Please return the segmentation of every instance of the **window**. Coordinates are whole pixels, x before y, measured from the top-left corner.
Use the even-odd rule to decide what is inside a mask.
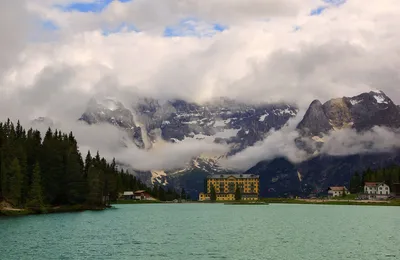
[[[228,186],[229,186],[229,193],[234,193],[235,191],[235,183],[231,182],[230,182]]]

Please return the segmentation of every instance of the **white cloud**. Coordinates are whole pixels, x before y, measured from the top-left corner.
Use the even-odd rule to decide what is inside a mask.
[[[90,126],[83,122],[78,122],[75,120],[66,120],[62,122],[57,121],[53,124],[52,128],[62,129],[67,132],[72,131],[78,141],[81,153],[85,156],[89,149],[93,155],[99,150],[101,155],[110,160],[114,158],[125,165],[129,165],[136,170],[148,171],[155,170],[169,170],[180,169],[186,167],[192,158],[198,157],[202,154],[222,154],[227,152],[227,147],[210,142],[199,140],[187,139],[178,143],[169,143],[160,141],[156,144],[157,148],[149,150],[143,150],[136,147],[128,137],[127,132],[120,130],[109,124],[99,124]],[[35,124],[34,127],[40,130],[43,137],[48,127],[42,124]],[[27,126],[32,125],[28,122],[24,123]]]
[[[8,68],[9,65],[13,63],[16,58],[18,53],[24,46],[28,25],[27,21],[28,15],[24,7],[25,1],[23,0],[17,0],[13,1],[2,1],[0,4],[0,48],[0,78],[4,70]]]
[[[358,133],[351,129],[345,129],[333,132],[324,138],[325,140],[324,144],[321,150],[321,153],[337,156],[365,153],[378,152],[390,152],[396,149],[400,148],[400,132],[382,127],[375,127],[369,131],[362,133]]]
[[[271,130],[265,138],[264,140],[257,143],[253,146],[249,147],[235,155],[230,157],[220,163],[225,167],[243,171],[247,170],[259,162],[265,160],[270,160],[279,157],[285,157],[290,161],[295,163],[300,162],[310,157],[305,151],[298,149],[295,143],[295,139],[299,137],[299,133],[295,130],[297,125],[304,115],[299,113],[295,118],[290,119],[287,124],[281,129],[277,131]]]
[[[310,139],[301,137],[295,129],[300,117],[297,117],[289,121],[289,125],[278,131],[271,131],[264,140],[221,162],[224,167],[245,171],[249,169],[260,161],[267,160],[271,160],[278,157],[283,157],[296,164],[321,155],[342,156],[360,154],[390,152],[397,151],[400,147],[400,129],[395,130],[377,126],[368,131],[360,133],[353,129],[344,129],[332,131],[321,139],[323,142],[318,144],[319,148],[317,148],[316,143]],[[312,154],[298,147],[294,141],[298,138],[310,148],[319,152]]]
[[[79,117],[88,99],[95,94],[111,93],[115,96],[146,95],[161,98],[182,98],[200,102],[220,95],[252,102],[295,102],[303,109],[315,98],[325,100],[346,95],[355,95],[373,89],[381,89],[396,102],[400,102],[400,78],[398,71],[400,64],[400,48],[397,43],[400,36],[400,7],[397,0],[369,1],[367,5],[364,0],[351,0],[342,5],[329,8],[318,16],[309,16],[310,11],[321,5],[322,1],[312,0],[301,1],[293,0],[228,0],[192,1],[137,0],[127,3],[113,2],[101,13],[62,12],[54,4],[68,4],[71,0],[51,0],[33,1],[14,0],[0,2],[0,91],[0,120],[9,117],[27,119],[41,115],[68,122]],[[163,37],[164,29],[190,17],[196,18],[198,32],[210,34],[210,24],[215,23],[226,25],[228,29],[211,37]],[[264,142],[270,146],[283,143],[294,137],[292,132],[275,132]],[[132,24],[142,31],[117,33],[105,37],[102,30],[118,27],[123,23]],[[54,22],[60,29],[50,38],[37,28],[38,20]],[[276,154],[289,148],[284,146],[271,154]],[[34,41],[30,38],[33,31],[36,36]],[[255,149],[268,149],[262,145]]]

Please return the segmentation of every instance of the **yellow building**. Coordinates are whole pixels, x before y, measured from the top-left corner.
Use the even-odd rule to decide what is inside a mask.
[[[214,187],[216,195],[216,199],[219,201],[228,201],[235,200],[235,193],[237,188],[239,188],[241,193],[241,200],[258,200],[259,188],[259,176],[251,174],[226,174],[222,175],[212,175],[207,177],[206,182],[206,193],[199,193],[199,201],[203,201],[210,200],[211,192],[211,188]]]

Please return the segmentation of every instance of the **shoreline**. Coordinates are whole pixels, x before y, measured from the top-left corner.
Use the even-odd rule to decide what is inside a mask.
[[[338,200],[332,199],[295,199],[275,198],[265,199],[260,200],[272,204],[295,204],[318,205],[348,205],[353,206],[351,205],[358,206],[400,206],[400,200],[379,201],[367,200],[356,200],[336,199]]]
[[[67,213],[77,212],[90,211],[99,211],[104,210],[111,207],[112,206],[98,206],[76,205],[72,205],[70,206],[59,206],[40,209],[28,209],[8,208],[4,208],[0,209],[0,217],[26,216],[31,215],[40,215],[48,214]]]
[[[337,205],[360,206],[400,206],[400,200],[381,201],[359,200],[348,200],[340,199],[336,200],[332,199],[298,199],[276,198],[265,198],[257,201],[198,201],[173,202],[167,201],[148,201],[126,200],[119,200],[113,203],[109,206],[92,206],[84,205],[58,206],[34,210],[35,209],[21,209],[8,207],[0,208],[0,217],[7,217],[20,216],[35,215],[78,212],[89,211],[101,211],[109,208],[113,208],[113,205],[143,204],[214,204],[237,205],[258,205],[281,204],[313,205]]]
[[[213,201],[215,202],[209,201],[198,201],[195,203],[208,204],[228,204],[233,205],[231,204],[242,205],[260,205],[261,203],[270,204],[287,204],[310,205],[338,205],[361,206],[400,206],[400,200],[381,201],[363,200],[349,200],[337,199],[339,200],[331,199],[299,199],[277,198],[262,198],[255,203],[255,201]]]

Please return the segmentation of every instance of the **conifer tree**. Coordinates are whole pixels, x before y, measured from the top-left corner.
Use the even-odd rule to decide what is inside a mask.
[[[66,187],[68,202],[70,204],[80,204],[85,201],[86,189],[86,183],[84,179],[83,171],[83,167],[81,165],[80,160],[80,156],[77,152],[73,150],[67,155],[66,170]]]
[[[39,163],[36,163],[33,172],[32,179],[32,183],[30,189],[27,203],[27,207],[43,210],[44,206],[43,197],[43,193],[41,183],[41,175]]]
[[[94,166],[89,167],[88,177],[89,193],[87,197],[87,204],[91,205],[95,205],[97,206],[101,205],[102,201],[102,195],[103,197],[102,191],[102,187],[100,177],[101,173],[99,169],[98,169]]]
[[[15,206],[20,206],[21,204],[22,190],[22,177],[21,168],[19,164],[19,162],[17,158],[16,159],[15,157],[10,166],[8,179],[9,177],[9,190],[8,194],[9,194],[8,200]]]
[[[180,198],[186,200],[187,198],[186,192],[184,188],[182,188],[180,197],[182,197]]]
[[[166,201],[166,196],[165,191],[161,186],[157,187],[159,188],[158,192],[158,196],[159,200],[164,201]]]

